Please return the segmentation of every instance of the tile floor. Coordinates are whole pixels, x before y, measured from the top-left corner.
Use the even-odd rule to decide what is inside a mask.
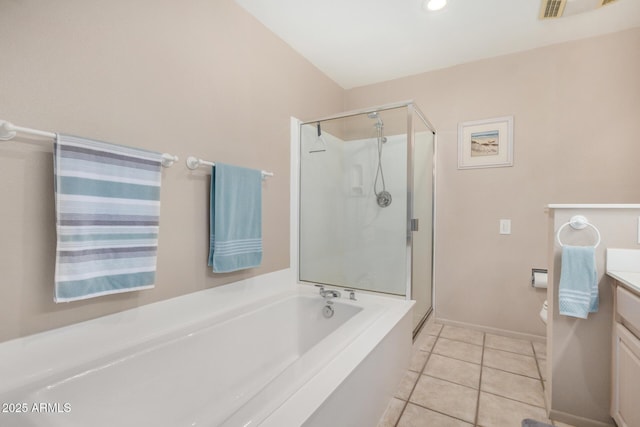
[[[390,402],[377,427],[467,427],[471,426],[494,427],[520,427],[522,419],[530,418],[560,427],[572,427],[565,424],[548,420],[545,405],[544,392],[546,368],[546,344],[515,339],[469,329],[435,323],[429,319],[413,344],[410,366],[395,395]]]

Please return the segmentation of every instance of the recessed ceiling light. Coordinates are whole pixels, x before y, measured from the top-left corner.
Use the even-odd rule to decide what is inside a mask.
[[[423,9],[424,9],[428,11],[435,11],[443,9],[446,5],[447,4],[447,0],[424,0],[423,5]]]

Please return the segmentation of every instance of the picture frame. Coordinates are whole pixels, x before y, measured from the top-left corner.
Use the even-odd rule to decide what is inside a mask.
[[[513,115],[495,118],[458,123],[458,169],[465,169],[513,166]]]

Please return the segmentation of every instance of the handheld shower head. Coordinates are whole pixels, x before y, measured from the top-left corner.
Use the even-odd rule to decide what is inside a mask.
[[[379,116],[379,112],[375,111],[367,114],[368,118],[377,120],[376,127],[376,128],[381,129],[384,127],[384,124],[382,120]]]
[[[368,118],[377,120],[376,124],[374,125],[376,129],[377,137],[378,164],[374,181],[373,189],[376,196],[376,201],[379,206],[383,208],[388,207],[392,201],[392,196],[386,189],[382,165],[382,146],[387,140],[383,133],[384,124],[377,111],[366,114]],[[382,190],[378,192],[377,188],[378,182],[378,178],[381,178]]]

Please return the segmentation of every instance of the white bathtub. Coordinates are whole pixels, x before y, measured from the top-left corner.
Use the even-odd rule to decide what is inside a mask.
[[[411,344],[411,302],[357,294],[358,301],[350,301],[345,295],[334,303],[335,315],[329,319],[322,316],[323,300],[313,287],[294,284],[286,270],[43,333],[0,344],[0,426],[7,426],[240,426],[375,426],[408,364]]]

